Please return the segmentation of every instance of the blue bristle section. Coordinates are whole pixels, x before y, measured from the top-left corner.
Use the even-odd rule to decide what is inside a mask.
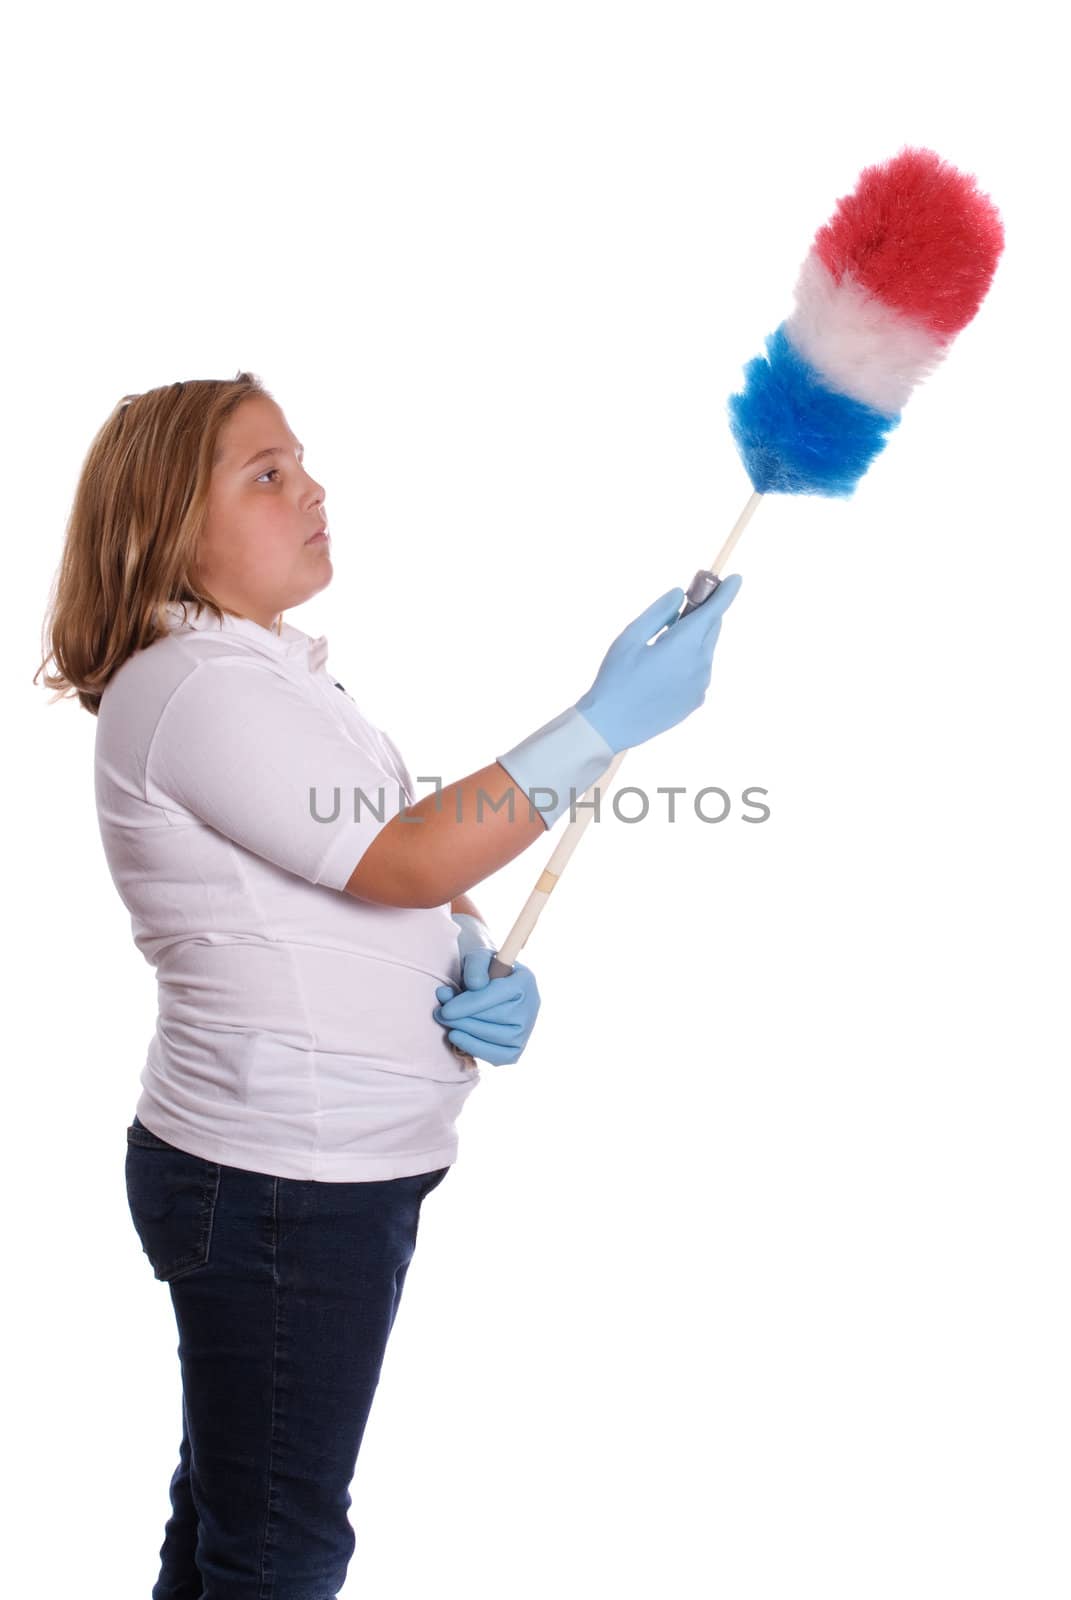
[[[848,497],[900,420],[900,413],[886,415],[850,397],[830,389],[790,343],[782,325],[765,340],[767,355],[754,357],[744,369],[745,387],[728,401],[731,430],[754,489],[762,493],[807,493]]]

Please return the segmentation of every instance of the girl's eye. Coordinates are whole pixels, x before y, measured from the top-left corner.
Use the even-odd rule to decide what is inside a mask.
[[[280,469],[269,469],[268,471],[258,476],[256,481],[260,481],[261,478],[269,476],[273,473],[277,473]]]

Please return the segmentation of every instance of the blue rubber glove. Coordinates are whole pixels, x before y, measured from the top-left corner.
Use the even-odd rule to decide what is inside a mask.
[[[474,952],[487,949],[493,952],[496,948],[489,930],[484,922],[470,914],[451,912],[452,919],[457,925],[459,930],[457,943],[461,968],[461,984],[465,985],[465,963],[468,956]]]
[[[489,980],[488,971],[494,951],[482,942],[483,924],[463,914],[454,914],[454,920],[463,925],[459,941],[464,989],[456,993],[452,984],[439,985],[435,994],[441,1005],[432,1013],[437,1021],[448,1030],[448,1040],[469,1054],[497,1065],[516,1062],[529,1040],[541,1002],[534,976],[524,964],[517,962],[511,975]]]
[[[667,592],[625,628],[609,648],[590,689],[576,703],[576,708],[616,752],[637,746],[682,721],[704,701],[711,674],[713,653],[720,633],[722,617],[741,586],[741,577],[735,574],[723,579],[711,597],[701,606],[675,622],[686,594],[678,587]],[[646,642],[663,627],[667,629],[651,646]]]
[[[527,796],[548,829],[570,808],[570,788],[578,798],[601,777],[617,753],[647,740],[681,721],[703,702],[711,673],[713,652],[719,636],[722,616],[742,584],[739,574],[726,577],[705,604],[676,621],[686,593],[680,587],[668,591],[631,622],[612,643],[589,690],[572,706],[495,759]],[[668,630],[651,646],[646,642],[664,627]]]

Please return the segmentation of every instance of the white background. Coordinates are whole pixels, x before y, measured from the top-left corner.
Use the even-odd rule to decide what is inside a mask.
[[[27,7],[6,23],[5,650],[9,768],[5,1344],[9,1592],[149,1596],[181,1427],[176,1325],[132,1229],[123,1186],[124,1140],[155,1015],[155,990],[105,866],[93,809],[91,716],[31,682],[71,497],[88,443],[121,394],[251,367],[279,400],[328,496],[335,578],[287,621],[330,640],[329,666],[419,773],[460,778],[576,701],[623,624],[712,559],[751,491],[726,425],[725,400],[782,317],[811,237],[865,165],[921,143],[973,174],[1002,210],[1008,245],[988,297],[849,501],[766,497],[736,552],[744,586],[724,625],[702,710],[629,756],[621,777],[653,795],[646,820],[591,827],[524,953],[544,996],[538,1026],[519,1064],[485,1068],[462,1116],[460,1160],[429,1201],[353,1486],[357,1546],[344,1594],[386,1600],[674,1595],[729,1600],[1056,1600],[1069,1594],[1067,903],[1066,123],[1058,114],[1066,68],[1042,6],[770,6],[541,3]],[[559,834],[472,891],[501,940]],[[668,822],[657,784],[722,785],[735,800],[724,823]],[[750,784],[768,789],[769,821],[746,826],[737,797]]]

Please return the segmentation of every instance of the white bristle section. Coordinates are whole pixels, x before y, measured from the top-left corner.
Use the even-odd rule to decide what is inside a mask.
[[[845,273],[838,285],[813,248],[802,265],[795,291],[796,306],[784,325],[784,333],[798,353],[834,388],[888,416],[901,411],[914,387],[940,364],[949,346],[926,328],[889,307]]]

